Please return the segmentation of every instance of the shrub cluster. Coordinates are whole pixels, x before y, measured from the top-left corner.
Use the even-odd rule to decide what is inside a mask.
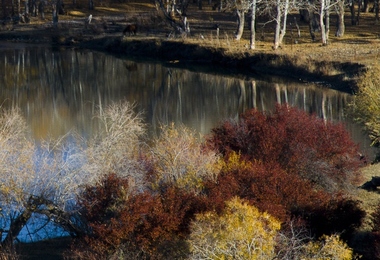
[[[380,80],[379,76],[380,70],[380,64],[375,64],[367,70],[359,79],[357,83],[358,91],[354,97],[354,101],[350,104],[349,111],[353,117],[355,121],[362,123],[369,134],[373,145],[378,146],[380,145],[380,92],[379,88],[380,84]]]
[[[147,259],[204,259],[211,256],[227,259],[265,259],[272,258],[287,259],[290,254],[299,258],[310,259],[312,255],[334,259],[350,259],[352,251],[345,243],[363,220],[364,214],[357,201],[345,196],[357,179],[360,162],[357,147],[342,126],[326,122],[302,111],[284,105],[278,106],[274,112],[268,114],[252,109],[243,114],[237,122],[227,121],[214,129],[204,143],[192,132],[185,128],[172,126],[164,127],[161,136],[153,141],[152,145],[141,150],[145,153],[140,175],[145,175],[144,187],[130,189],[136,184],[129,174],[105,173],[100,182],[88,184],[78,199],[82,215],[87,222],[88,232],[82,237],[78,237],[73,246],[73,253],[79,258],[93,259],[122,258]],[[307,232],[294,232],[294,230],[307,230]]]

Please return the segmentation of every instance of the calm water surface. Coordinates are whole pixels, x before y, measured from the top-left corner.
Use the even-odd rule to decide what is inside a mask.
[[[47,46],[42,47],[0,43],[0,64],[3,76],[0,80],[0,103],[5,107],[20,107],[28,122],[36,139],[45,138],[49,136],[57,137],[65,134],[72,129],[76,129],[85,137],[97,132],[97,124],[93,117],[100,107],[105,107],[113,102],[125,100],[136,104],[136,111],[142,112],[151,133],[156,133],[160,123],[167,124],[173,122],[182,123],[205,134],[222,120],[228,118],[237,118],[240,113],[250,108],[257,108],[261,110],[272,110],[276,103],[288,103],[310,112],[314,112],[324,119],[345,122],[355,141],[361,144],[363,152],[370,152],[368,138],[361,132],[360,127],[350,122],[344,117],[344,110],[351,99],[351,95],[311,84],[271,77],[242,78],[212,73],[204,73],[168,67],[160,63],[151,63],[135,61],[91,51],[68,49],[53,50]]]

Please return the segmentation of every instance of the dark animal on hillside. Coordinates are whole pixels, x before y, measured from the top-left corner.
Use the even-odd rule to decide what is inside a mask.
[[[123,35],[126,35],[128,33],[130,37],[133,33],[133,35],[136,35],[137,29],[137,25],[135,24],[130,24],[128,25],[127,25],[125,29],[123,31]]]

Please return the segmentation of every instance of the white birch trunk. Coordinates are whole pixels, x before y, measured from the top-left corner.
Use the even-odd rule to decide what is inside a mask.
[[[320,15],[320,21],[321,37],[322,43],[323,45],[327,45],[326,30],[325,24],[324,24],[325,6],[326,3],[325,0],[321,0]]]
[[[250,49],[255,49],[255,28],[256,10],[256,0],[252,0],[251,7],[251,21],[250,42]]]
[[[289,0],[285,0],[285,5],[283,13],[283,19],[282,30],[280,32],[279,39],[279,43],[281,46],[284,37],[286,33],[287,16],[289,8]]]
[[[281,19],[281,8],[280,3],[281,5],[281,0],[277,0],[276,3],[277,3],[276,10],[277,11],[276,22],[275,32],[274,39],[274,44],[273,49],[276,50],[280,45],[280,37]]]

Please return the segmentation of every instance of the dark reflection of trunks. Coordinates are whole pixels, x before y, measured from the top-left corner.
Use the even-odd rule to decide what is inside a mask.
[[[317,114],[326,120],[347,121],[344,117],[344,110],[351,98],[350,95],[314,85],[272,77],[242,78],[170,68],[157,63],[147,63],[118,58],[101,53],[70,49],[53,51],[49,47],[35,48],[13,45],[9,46],[1,45],[3,49],[0,53],[0,68],[4,73],[4,77],[0,78],[0,102],[4,107],[19,106],[24,113],[36,138],[46,138],[49,134],[56,137],[64,134],[75,127],[82,135],[87,136],[97,132],[97,124],[93,117],[94,113],[105,107],[114,101],[126,100],[136,104],[136,110],[143,112],[151,133],[157,133],[160,123],[180,122],[203,133],[207,133],[221,120],[228,118],[235,118],[246,109],[272,110],[277,103],[286,103]],[[367,147],[370,143],[358,126],[350,123],[346,126],[357,141]]]

